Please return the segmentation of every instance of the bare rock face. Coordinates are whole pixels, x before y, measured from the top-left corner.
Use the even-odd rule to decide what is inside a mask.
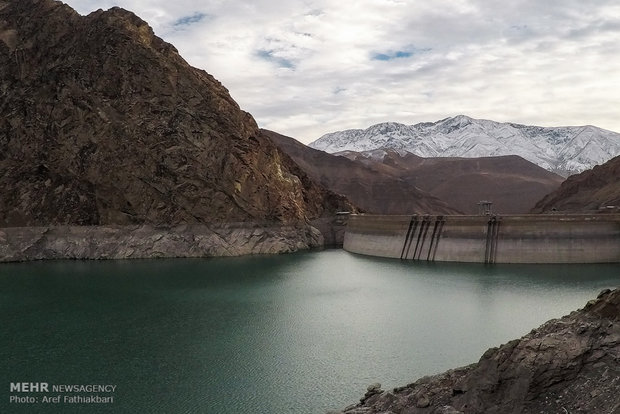
[[[125,224],[148,223],[206,223],[216,221],[268,220],[282,222],[295,222],[340,209],[347,202],[317,186],[261,133],[252,117],[240,109],[224,87],[210,75],[187,64],[173,46],[156,37],[149,25],[132,13],[119,8],[94,12],[84,18],[64,4],[53,0],[0,1],[0,192],[0,226]]]
[[[620,155],[590,170],[571,176],[555,191],[546,196],[536,204],[532,212],[546,212],[553,211],[576,212],[590,211],[611,212],[620,212]]]
[[[476,364],[446,372],[436,376],[426,377],[406,386],[365,397],[360,404],[346,408],[344,413],[444,413],[459,414],[482,413],[486,414],[591,413],[620,413],[620,301],[620,289],[603,291],[596,300],[590,302],[582,309],[560,319],[551,320],[523,337],[496,348],[489,349]]]

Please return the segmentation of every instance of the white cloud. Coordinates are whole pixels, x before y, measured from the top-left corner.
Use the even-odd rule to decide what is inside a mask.
[[[617,115],[620,93],[620,9],[613,0],[550,0],[546,1],[452,0],[423,1],[393,0],[255,0],[251,1],[219,0],[65,0],[82,14],[98,9],[119,6],[135,12],[152,26],[157,34],[174,45],[188,62],[211,73],[228,88],[241,107],[253,114],[260,126],[310,142],[324,133],[347,128],[363,128],[380,121],[411,123],[435,120],[462,113],[475,117],[539,125],[572,125],[589,124],[620,131],[620,119]]]

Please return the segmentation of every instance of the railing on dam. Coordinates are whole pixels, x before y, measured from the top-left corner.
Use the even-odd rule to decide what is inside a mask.
[[[344,249],[356,253],[407,260],[473,262],[488,263],[620,263],[620,215],[556,215],[482,216],[413,215],[409,216],[351,215],[344,236]]]

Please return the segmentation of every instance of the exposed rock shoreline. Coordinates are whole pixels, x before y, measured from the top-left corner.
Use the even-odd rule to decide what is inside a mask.
[[[247,223],[199,224],[168,226],[139,225],[77,226],[10,227],[0,229],[0,262],[8,262],[53,259],[111,259],[236,256],[251,254],[266,254],[285,253],[308,249],[323,247],[324,243],[323,235],[316,228],[306,224],[290,225]]]
[[[482,413],[488,414],[571,413],[619,414],[620,408],[620,289],[602,291],[596,300],[591,301],[583,308],[559,319],[551,320],[521,338],[485,352],[478,363],[429,377],[424,377],[413,383],[390,391],[381,390],[380,384],[372,384],[360,402],[337,413],[356,414],[387,413],[396,414],[459,414]]]

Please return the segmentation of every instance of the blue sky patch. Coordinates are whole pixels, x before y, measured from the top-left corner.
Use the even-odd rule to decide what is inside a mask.
[[[390,51],[383,53],[373,53],[371,56],[371,60],[388,61],[396,59],[404,58],[408,58],[413,56],[416,54],[427,52],[431,50],[430,48],[426,48],[422,49],[412,48],[413,49],[406,50]]]
[[[205,19],[208,15],[204,13],[199,12],[195,12],[194,14],[182,17],[177,20],[172,25],[176,27],[181,26],[186,26],[191,25],[195,23],[197,23]]]
[[[285,58],[279,57],[274,55],[274,50],[257,50],[256,55],[264,60],[268,61],[277,65],[278,67],[290,69],[296,68],[293,62]]]

